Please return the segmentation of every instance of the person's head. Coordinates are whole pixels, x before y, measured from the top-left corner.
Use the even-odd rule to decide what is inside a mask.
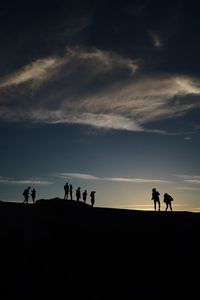
[[[152,191],[155,192],[156,190],[156,188],[153,188]]]

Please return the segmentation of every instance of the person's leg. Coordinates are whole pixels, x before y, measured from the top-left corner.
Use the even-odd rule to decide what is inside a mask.
[[[169,203],[170,209],[172,212],[172,207],[171,202]]]
[[[166,203],[166,212],[168,209],[168,203]]]
[[[158,200],[158,209],[160,212],[160,200]]]
[[[156,201],[154,199],[154,209],[156,212]]]

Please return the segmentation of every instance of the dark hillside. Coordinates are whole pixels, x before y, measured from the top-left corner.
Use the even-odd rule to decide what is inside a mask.
[[[93,208],[80,202],[66,201],[57,198],[50,200],[40,200],[34,205],[0,202],[0,209],[1,271],[1,299],[99,299],[166,299],[194,299],[198,290],[199,274],[199,250],[200,214],[187,212],[153,212],[137,211],[103,208]]]

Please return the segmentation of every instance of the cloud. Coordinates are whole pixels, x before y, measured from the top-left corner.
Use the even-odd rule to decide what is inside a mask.
[[[0,183],[10,184],[25,185],[48,185],[53,183],[53,182],[45,180],[44,180],[38,178],[28,179],[21,180],[5,177],[0,177]]]
[[[198,175],[194,175],[180,174],[175,175],[180,178],[194,180],[194,179],[199,180],[200,180],[200,176]]]
[[[189,183],[200,184],[200,176],[198,175],[187,175],[181,174],[179,175],[175,175],[178,177],[182,179],[183,179],[184,182]]]
[[[17,86],[28,82],[31,86],[32,88],[34,87],[38,87],[41,82],[48,80],[52,77],[54,76],[55,72],[56,69],[60,66],[65,63],[65,60],[59,58],[53,57],[48,57],[46,58],[37,60],[28,65],[25,66],[20,70],[11,74],[0,80],[0,89],[13,86]]]
[[[40,112],[35,112],[34,117],[33,119],[36,120],[40,121],[42,120],[48,123],[56,124],[57,123],[65,123],[80,124],[91,125],[100,128],[127,130],[136,131],[143,131],[143,128],[138,124],[129,118],[124,117],[119,115],[113,115],[97,113],[74,113],[70,114],[64,111],[55,111],[51,112],[47,111],[38,111]]]
[[[78,47],[70,48],[72,47],[66,47],[66,53],[62,56],[56,56],[48,57],[36,60],[25,66],[16,72],[12,73],[4,78],[1,78],[0,83],[0,89],[12,86],[22,85],[20,84],[26,83],[30,84],[33,89],[33,85],[34,86],[38,87],[40,82],[46,81],[51,79],[57,75],[56,72],[62,66],[70,67],[70,70],[65,70],[64,73],[71,72],[73,73],[73,66],[75,70],[78,66],[83,68],[88,66],[89,68],[95,64],[97,69],[91,70],[94,76],[95,71],[96,73],[109,71],[111,69],[117,67],[124,67],[128,69],[133,73],[137,70],[138,66],[136,62],[128,58],[125,58],[111,52],[101,50],[96,48],[92,48],[89,50],[85,50]],[[72,65],[74,62],[74,66]]]
[[[200,184],[200,178],[199,180],[197,179],[190,179],[186,180],[183,180],[188,183]]]
[[[94,176],[89,174],[75,173],[61,173],[57,174],[54,174],[55,177],[68,178],[80,179],[87,180],[101,180],[101,178],[99,177]]]
[[[130,183],[167,183],[169,182],[165,180],[155,179],[150,179],[132,178],[114,177],[98,177],[93,175],[80,173],[57,173],[59,174],[54,174],[55,177],[64,178],[70,178],[84,180],[94,180],[105,181]]]
[[[105,180],[116,182],[122,182],[137,183],[167,183],[170,181],[155,179],[150,179],[134,178],[107,178],[109,177],[105,178]]]
[[[6,121],[21,121],[32,122],[86,124],[100,128],[136,131],[145,131],[149,122],[181,116],[193,109],[199,108],[200,83],[198,79],[182,75],[164,75],[148,76],[140,73],[140,62],[115,53],[95,48],[67,47],[65,53],[60,56],[42,58],[29,64],[18,71],[0,79],[0,119]],[[163,133],[165,132],[156,128],[153,132]]]
[[[199,100],[190,101],[190,98],[186,101],[181,101],[181,97],[188,95],[200,95],[200,87],[196,86],[194,82],[189,78],[178,76],[171,77],[157,78],[141,78],[137,80],[131,80],[124,82],[118,83],[94,96],[83,100],[80,104],[83,108],[97,113],[100,111],[108,112],[112,111],[117,115],[122,115],[134,120],[139,124],[143,125],[149,121],[156,120],[182,114],[195,107],[199,107]]]
[[[175,175],[178,177],[182,179],[183,179],[184,182],[188,184],[200,184],[200,176],[198,175],[192,175],[178,174],[179,175]],[[191,189],[195,189],[196,191],[196,188],[191,187]]]
[[[184,140],[188,140],[187,141],[191,140],[191,137],[184,137]]]
[[[180,186],[181,187],[176,187],[176,190],[187,191],[200,191],[200,188],[195,187],[183,186],[182,187]]]
[[[151,31],[150,30],[149,35],[152,39],[152,40],[154,47],[158,49],[162,47],[162,43],[161,40],[158,35]]]

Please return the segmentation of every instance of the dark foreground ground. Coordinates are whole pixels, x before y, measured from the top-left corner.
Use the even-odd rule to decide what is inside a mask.
[[[0,244],[1,261],[0,268],[1,278],[0,299],[85,299],[89,300],[120,299],[199,299],[199,272],[200,250],[199,246],[200,214],[185,212],[151,212],[123,210],[100,208],[93,208],[80,203],[56,199],[51,201],[39,201],[34,205],[0,202]]]

